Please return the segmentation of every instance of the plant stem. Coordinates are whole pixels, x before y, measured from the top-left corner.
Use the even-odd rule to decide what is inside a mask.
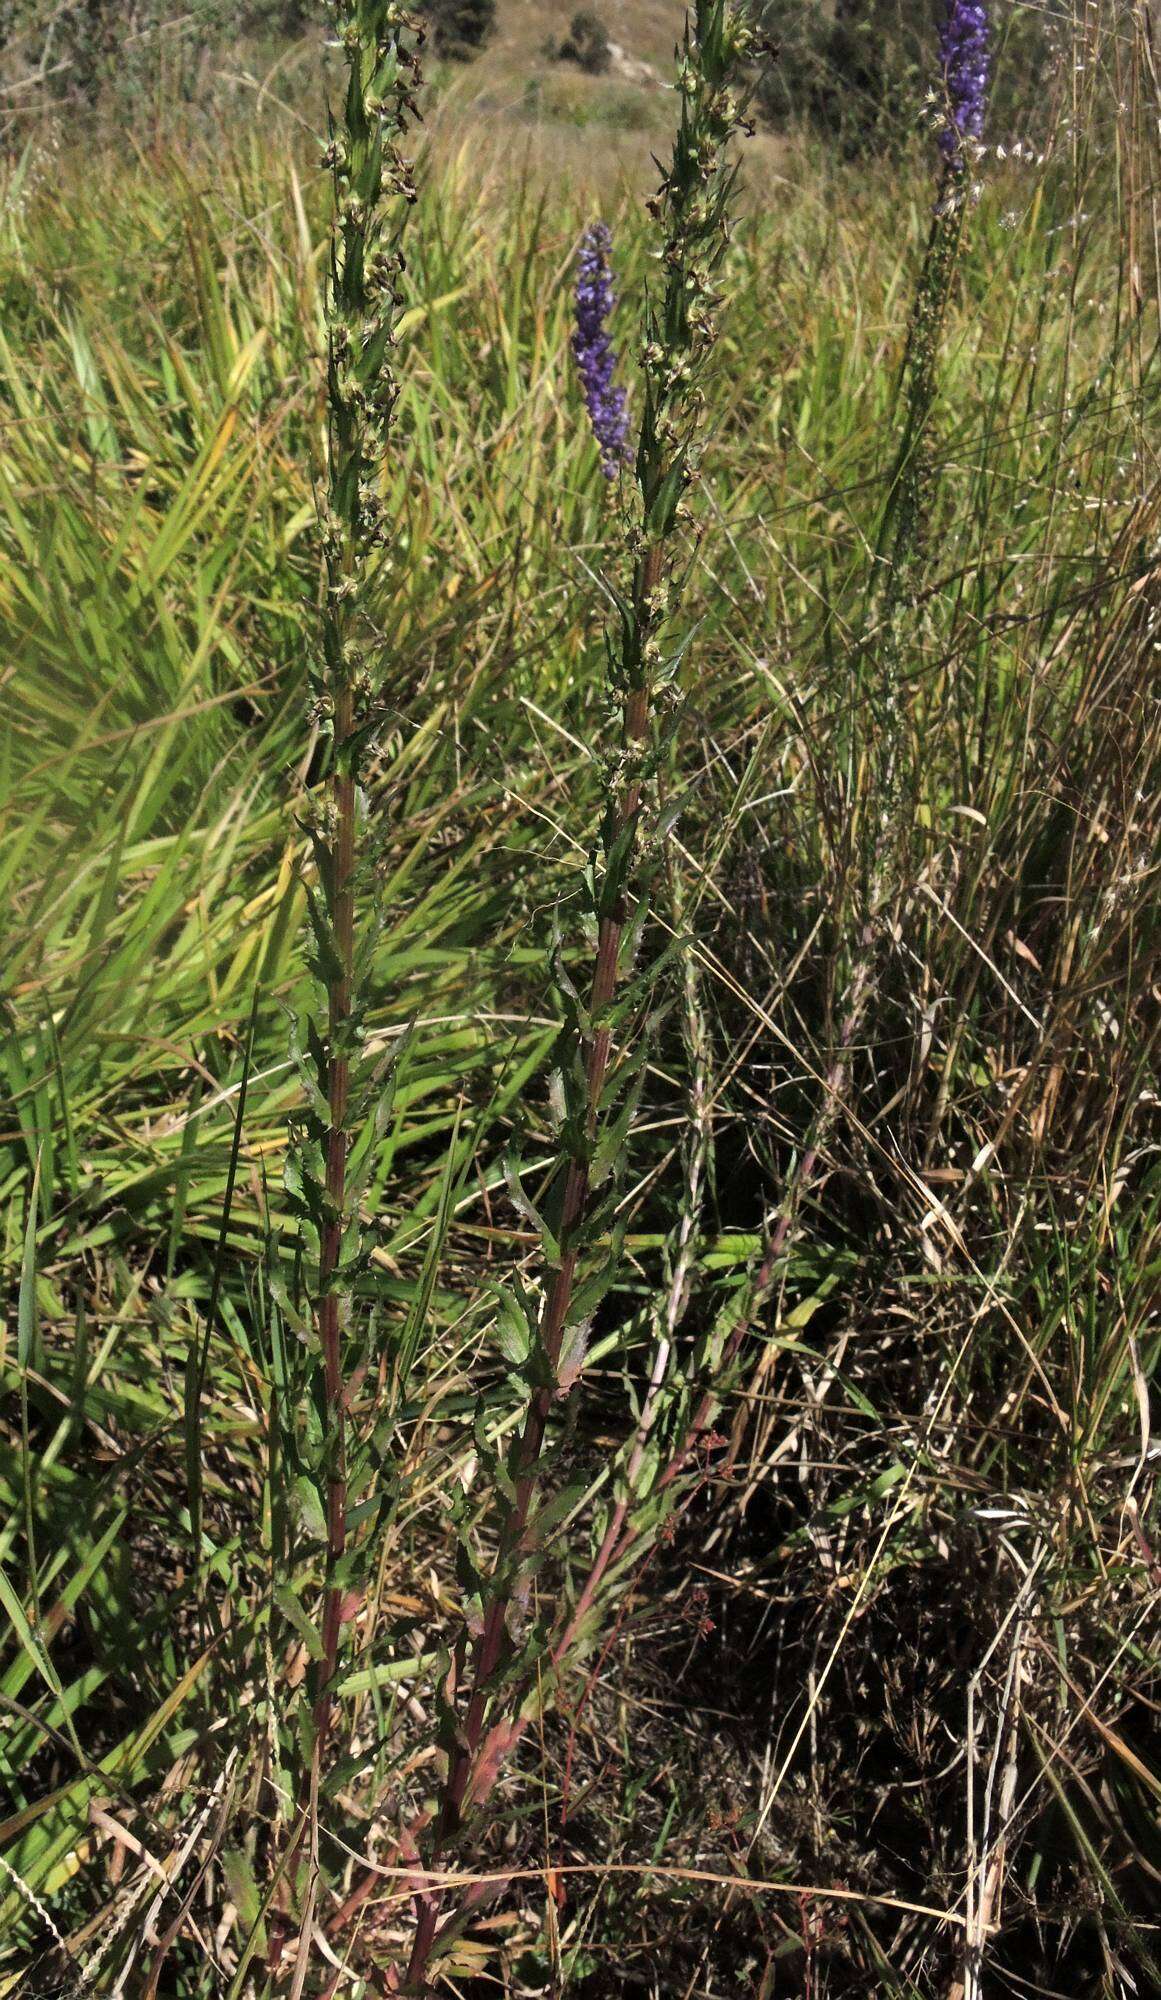
[[[801,1198],[812,1182],[822,1158],[826,1137],[842,1104],[850,1053],[871,989],[871,930],[869,924],[861,938],[862,954],[853,974],[846,1015],[840,1029],[838,1048],[823,1083],[823,1093],[806,1150],[781,1203],[749,1296],[726,1340],[716,1373],[725,1377],[738,1356],[755,1317],[770,1290],[791,1235]],[[624,1558],[641,1536],[629,1517],[634,1479],[640,1467],[654,1419],[659,1388],[655,1365],[625,1481],[626,1491],[614,1507],[595,1558],[564,1631],[552,1647],[551,1662],[558,1668],[571,1652],[610,1566]],[[663,1493],[676,1481],[696,1444],[712,1422],[720,1398],[713,1384],[706,1386],[653,1490]]]
[[[321,1768],[333,1715],[333,1682],[338,1664],[341,1622],[342,1589],[335,1576],[346,1549],[347,1480],[345,1407],[340,1296],[333,1283],[340,1259],[346,1204],[347,1121],[350,1073],[344,1034],[351,1016],[354,949],[355,785],[349,754],[354,705],[349,685],[338,691],[335,706],[335,767],[331,781],[335,818],[333,925],[340,970],[328,985],[328,1099],[330,1123],[325,1142],[327,1217],[321,1239],[318,1332],[323,1359],[325,1404],[331,1444],[327,1468],[326,1527],[326,1575],[321,1625],[322,1652],[316,1671],[314,1768]]]
[[[360,898],[370,843],[360,835],[360,784],[383,710],[381,648],[373,618],[377,552],[387,538],[380,482],[384,450],[399,393],[392,366],[403,264],[397,245],[399,203],[415,199],[410,173],[398,149],[419,85],[420,24],[394,0],[332,0],[348,73],[342,119],[326,151],[334,188],[327,287],[327,457],[318,521],[326,589],[318,652],[310,667],[312,729],[330,742],[329,774],[322,797],[308,797],[303,815],[317,866],[317,886],[307,883],[317,998],[291,1045],[306,1089],[287,1161],[287,1204],[303,1224],[303,1248],[317,1252],[305,1313],[280,1292],[308,1351],[323,1421],[305,1424],[291,1442],[311,1518],[323,1514],[324,1572],[313,1670],[303,1697],[311,1707],[291,1731],[292,1755],[299,1760],[298,1819],[283,1866],[303,1930],[296,1988],[305,1980],[319,1881],[319,1829],[325,1765],[335,1728],[342,1636],[361,1600],[348,1539],[349,1506],[365,1489],[371,1460],[351,1431],[348,1396],[367,1337],[358,1309],[360,1279],[369,1259],[360,1224],[359,1186],[350,1164],[355,1134],[378,1131],[388,1091],[363,1053],[367,958],[371,935]],[[287,1917],[285,1911],[271,1923],[271,1968],[279,1963]],[[297,1864],[308,1836],[312,1866],[304,1884]],[[314,1403],[314,1382],[303,1380],[304,1399]]]
[[[742,122],[728,85],[737,59],[753,45],[749,31],[726,0],[696,0],[695,24],[687,27],[680,69],[681,113],[671,166],[652,210],[666,225],[663,300],[645,310],[644,407],[637,471],[641,510],[630,602],[621,604],[621,650],[615,677],[621,693],[621,748],[625,775],[614,789],[596,865],[598,929],[587,1024],[576,1023],[571,1033],[583,1046],[583,1097],[579,1079],[563,1126],[559,1167],[562,1203],[555,1238],[545,1244],[550,1273],[532,1344],[536,1370],[519,1441],[507,1464],[512,1483],[489,1581],[463,1721],[454,1718],[447,1773],[427,1848],[433,1858],[459,1832],[467,1806],[488,1796],[505,1753],[524,1727],[511,1706],[488,1728],[489,1708],[506,1652],[513,1579],[543,1473],[552,1403],[571,1386],[560,1374],[564,1337],[576,1318],[576,1274],[595,1230],[594,1163],[606,1123],[610,1062],[618,1027],[631,1028],[618,1014],[617,991],[629,907],[646,893],[638,868],[645,759],[658,696],[678,664],[680,653],[666,666],[660,647],[667,568],[683,494],[694,476],[701,400],[695,385],[696,366],[713,345],[715,296],[710,279],[727,243],[733,173],[725,149]],[[425,1994],[443,1904],[440,1892],[420,1885],[415,1891],[416,1931],[403,1985],[410,1994]],[[615,1128],[601,1168],[614,1171],[625,1143]],[[575,1073],[570,1062],[565,1071],[566,1098]]]
[[[490,1681],[500,1663],[506,1634],[507,1597],[497,1594],[488,1608],[474,1659],[471,1688],[462,1733],[452,1758],[435,1829],[435,1853],[458,1830],[484,1733]],[[542,1347],[552,1371],[557,1367],[576,1277],[578,1252],[574,1242],[584,1221],[591,1190],[587,1163],[573,1159],[566,1170],[560,1233],[562,1254],[546,1293],[541,1326]],[[515,1496],[503,1528],[496,1566],[498,1570],[520,1545],[537,1487],[537,1477],[554,1390],[546,1384],[530,1398],[518,1452]],[[600,922],[590,998],[591,1015],[599,1020],[615,994],[620,945],[627,913],[621,898]],[[417,1928],[407,1975],[408,1988],[421,1990],[438,1923],[441,1898],[427,1891],[417,1897]],[[586,1063],[589,1135],[595,1136],[597,1115],[611,1054],[611,1029],[601,1025],[592,1036]],[[648,693],[642,686],[629,692],[623,708],[623,741],[629,751],[646,742],[650,719]],[[636,818],[640,802],[640,780],[634,776],[627,785],[613,817],[611,841],[617,840]],[[661,549],[654,544],[640,567],[636,597],[639,608],[656,587],[661,561]]]
[[[904,399],[904,424],[879,525],[876,550],[877,564],[887,563],[887,615],[890,619],[908,587],[909,574],[920,547],[923,530],[929,423],[936,396],[939,351],[962,234],[966,200],[963,162],[957,158],[944,163],[909,321],[900,383]]]

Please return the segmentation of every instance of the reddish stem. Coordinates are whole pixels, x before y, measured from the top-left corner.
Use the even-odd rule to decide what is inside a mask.
[[[325,1187],[328,1218],[321,1233],[316,1324],[322,1356],[328,1431],[326,1505],[326,1574],[320,1620],[321,1655],[315,1667],[314,1741],[310,1765],[303,1775],[300,1820],[287,1860],[286,1877],[293,1883],[300,1850],[317,1810],[317,1789],[332,1726],[342,1620],[342,1591],[334,1576],[345,1551],[347,1499],[345,1423],[346,1414],[340,1298],[332,1284],[341,1253],[346,1201],[347,1123],[349,1060],[341,1048],[350,1014],[354,948],[355,783],[343,755],[353,726],[353,699],[349,686],[337,692],[334,721],[334,768],[331,787],[336,819],[333,890],[329,908],[340,971],[328,987],[328,1126],[325,1143]],[[285,1943],[285,1918],[272,1922],[269,1967],[277,1968]]]
[[[467,1711],[451,1761],[435,1829],[434,1852],[458,1831],[483,1744],[490,1684],[505,1651],[508,1596],[499,1592],[490,1603],[475,1653]],[[560,1224],[561,1256],[549,1282],[540,1327],[541,1346],[551,1375],[556,1373],[575,1282],[577,1264],[576,1235],[589,1207],[590,1181],[587,1164],[572,1159],[567,1167]],[[551,1384],[538,1388],[530,1399],[517,1456],[520,1469],[511,1508],[500,1539],[496,1571],[511,1557],[523,1539],[536,1490],[545,1433],[556,1390]],[[600,922],[590,999],[591,1017],[599,1023],[614,996],[626,910],[622,900]],[[436,1936],[442,1900],[438,1893],[420,1890],[416,1895],[417,1928],[406,1977],[406,1989],[421,1994],[426,1988],[426,1970]],[[611,1053],[611,1028],[598,1024],[589,1046],[586,1067],[589,1136],[594,1136]],[[624,706],[623,741],[632,755],[648,736],[649,692],[643,687],[629,690]],[[631,777],[613,818],[611,845],[633,821],[640,803],[640,779]],[[648,552],[639,575],[638,606],[644,608],[657,586],[662,552],[656,546]],[[506,1726],[519,1732],[519,1718]]]
[[[718,1374],[727,1374],[736,1359],[785,1250],[800,1197],[815,1175],[822,1153],[821,1126],[839,1105],[849,1054],[870,987],[870,925],[863,933],[864,956],[853,977],[848,1010],[841,1027],[837,1053],[824,1081],[824,1094],[815,1131],[769,1238],[746,1311],[741,1313],[725,1344],[719,1364]],[[627,1555],[639,1538],[639,1531],[627,1518],[631,1501],[631,1492],[616,1502],[597,1554],[570,1617],[549,1655],[553,1669],[559,1669],[572,1649],[609,1567]],[[658,1479],[656,1491],[665,1491],[678,1477],[715,1413],[717,1395],[711,1384],[703,1393],[674,1453]],[[633,1471],[643,1455],[644,1441],[639,1427],[637,1444],[630,1462],[628,1482],[631,1489]],[[506,1748],[514,1747],[527,1722],[518,1719]]]
[[[865,955],[856,969],[835,1057],[827,1073],[816,1128],[769,1238],[746,1312],[742,1312],[723,1349],[718,1372],[723,1375],[733,1365],[784,1253],[802,1193],[813,1179],[822,1156],[822,1129],[841,1101],[849,1054],[870,988],[872,928],[866,925],[861,940]],[[442,1841],[449,1800],[455,1800],[447,1830],[457,1825],[470,1780],[478,1776],[475,1804],[485,1800],[498,1774],[500,1762],[517,1745],[531,1718],[521,1715],[483,1735],[487,1678],[498,1664],[503,1644],[504,1619],[502,1604],[497,1617],[488,1619],[478,1648],[468,1715],[447,1787],[438,1830]],[[641,1533],[628,1518],[630,1496],[617,1500],[595,1559],[569,1619],[548,1657],[554,1670],[559,1670],[573,1647],[609,1567],[629,1554]],[[427,1991],[426,1969],[436,1937],[442,1899],[439,1892],[416,1889],[417,1929],[404,1989],[417,1995]],[[502,1552],[510,1552],[523,1532],[535,1482],[535,1465],[524,1454],[532,1436],[538,1453],[551,1398],[538,1396],[529,1409],[521,1451],[528,1469],[520,1483]],[[712,1385],[705,1390],[656,1488],[662,1492],[676,1480],[714,1413],[717,1397]],[[596,1103],[607,1063],[608,1042],[599,1054],[595,1036],[589,1064],[590,1106]],[[622,828],[638,803],[635,786],[627,793],[619,823]],[[466,1893],[465,1907],[473,1908],[487,1891],[479,1884]],[[559,1310],[558,1343],[571,1291],[571,1276]],[[561,1280],[559,1271],[545,1313],[545,1333]],[[599,947],[594,984],[594,1010],[598,976],[606,961]],[[642,1418],[633,1459],[643,1454]],[[353,1903],[372,1887],[376,1878],[369,1875]],[[596,1097],[591,1085],[600,1065]]]
[[[354,948],[355,783],[345,755],[353,724],[353,701],[349,685],[337,692],[335,714],[333,793],[337,823],[334,857],[333,927],[340,972],[328,989],[329,1058],[328,1075],[329,1127],[326,1140],[325,1182],[328,1218],[322,1233],[318,1327],[324,1365],[324,1390],[329,1432],[326,1508],[326,1582],[321,1625],[322,1658],[318,1661],[314,1715],[315,1726],[314,1767],[320,1771],[333,1717],[333,1686],[339,1658],[342,1594],[333,1577],[345,1551],[347,1499],[344,1384],[339,1294],[332,1284],[341,1254],[346,1205],[347,1119],[350,1062],[342,1047],[350,1014]]]

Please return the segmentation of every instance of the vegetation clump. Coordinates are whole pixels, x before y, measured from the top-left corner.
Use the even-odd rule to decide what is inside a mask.
[[[431,26],[436,54],[454,61],[468,61],[482,48],[494,30],[496,19],[496,0],[422,0],[421,13]]]
[[[1161,1989],[1155,1917],[1161,1834],[1157,1381],[1161,542],[1157,82],[1145,23],[1102,11],[1027,24],[966,0],[914,21],[914,80],[872,10],[834,16],[860,42],[874,118],[788,109],[778,138],[748,132],[748,91],[770,81],[753,8],[695,0],[668,92],[638,92],[672,133],[584,155],[545,95],[533,135],[520,85],[478,103],[427,56],[435,22],[393,0],[343,0],[267,71],[207,40],[195,102],[168,15],[140,75],[66,82],[69,9],[21,12],[0,184],[0,595],[5,705],[0,744],[0,1273],[8,1309],[0,1378],[0,1999],[58,1993],[166,2000],[665,1994],[960,2000],[1037,1990],[1110,2000]],[[1028,142],[1009,51],[1042,36]]]
[[[545,43],[545,54],[552,60],[572,62],[588,74],[596,76],[606,74],[612,64],[612,51],[606,27],[601,18],[591,10],[581,9],[574,14],[567,34],[558,40],[551,38]]]

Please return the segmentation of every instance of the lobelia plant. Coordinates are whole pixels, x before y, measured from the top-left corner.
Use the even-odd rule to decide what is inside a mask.
[[[904,419],[902,435],[880,528],[879,553],[883,559],[892,536],[887,587],[889,619],[909,587],[909,573],[921,546],[927,482],[926,437],[935,394],[938,353],[961,238],[968,191],[968,173],[983,133],[990,65],[988,12],[983,0],[948,0],[939,41],[943,87],[938,140],[943,160],[929,236],[909,324],[903,371]]]
[[[869,655],[876,669],[868,703],[873,735],[870,757],[862,759],[878,822],[866,846],[857,962],[851,974],[836,1060],[827,1076],[818,1129],[824,1134],[838,1109],[847,1078],[847,1059],[873,986],[875,939],[883,909],[894,899],[889,887],[889,843],[906,829],[908,818],[900,798],[900,719],[896,700],[902,665],[904,607],[915,600],[923,562],[925,527],[931,499],[930,422],[935,400],[940,342],[962,237],[969,190],[968,176],[982,136],[990,68],[988,12],[983,0],[947,0],[939,47],[941,78],[938,141],[942,159],[929,234],[908,325],[899,391],[903,404],[902,429],[879,520],[875,563],[868,586],[868,610],[877,609],[878,618],[856,661],[856,709]],[[860,808],[853,788],[847,827],[853,853]],[[804,1157],[798,1180],[822,1158],[816,1137]]]
[[[398,244],[402,215],[415,197],[409,170],[397,147],[415,110],[422,30],[396,0],[334,0],[348,76],[342,119],[325,154],[335,185],[326,303],[328,432],[325,484],[319,510],[325,593],[319,660],[311,671],[311,726],[329,745],[329,773],[304,815],[319,887],[307,889],[319,1007],[296,1025],[292,1051],[304,1084],[305,1108],[293,1131],[286,1174],[288,1206],[300,1219],[297,1266],[308,1274],[291,1298],[276,1245],[273,1287],[281,1311],[299,1337],[306,1378],[287,1385],[283,1443],[305,1527],[324,1542],[325,1577],[306,1709],[298,1714],[289,1754],[300,1770],[291,1860],[297,1860],[305,1831],[312,1833],[312,1868],[300,1911],[306,1952],[318,1869],[318,1825],[335,1714],[335,1682],[347,1630],[359,1610],[358,1547],[349,1543],[349,1516],[375,1471],[370,1440],[351,1437],[350,1391],[367,1359],[368,1331],[358,1292],[368,1255],[358,1206],[390,1109],[392,1072],[363,1050],[367,970],[375,940],[374,857],[361,785],[382,713],[382,646],[372,616],[377,558],[388,534],[379,494],[379,469],[400,391],[392,365],[403,261]],[[295,1590],[290,1548],[278,1599],[299,1631],[310,1629]]]
[[[629,589],[610,588],[619,619],[608,645],[610,693],[620,713],[619,745],[604,761],[604,822],[588,875],[594,954],[587,998],[560,963],[563,1024],[554,1073],[560,1111],[557,1157],[547,1198],[534,1208],[513,1160],[508,1175],[513,1198],[539,1230],[544,1277],[540,1297],[516,1280],[500,1301],[506,1359],[525,1386],[524,1422],[503,1459],[478,1433],[477,1444],[502,1503],[495,1556],[481,1572],[465,1539],[461,1549],[471,1660],[459,1648],[445,1697],[443,1741],[447,1762],[440,1795],[403,1837],[403,1856],[414,1867],[416,1928],[401,1990],[418,1995],[429,1991],[431,1964],[457,1936],[477,1892],[446,1914],[437,1865],[493,1790],[501,1766],[532,1717],[538,1661],[561,1667],[601,1577],[546,1643],[523,1631],[525,1608],[554,1523],[554,1502],[545,1494],[556,1456],[551,1416],[576,1391],[593,1311],[617,1274],[616,1205],[650,1030],[657,966],[628,978],[641,942],[664,831],[656,804],[656,724],[674,698],[674,683],[689,640],[672,629],[678,606],[671,582],[685,493],[698,474],[702,397],[698,379],[714,342],[717,298],[713,280],[728,241],[735,174],[728,143],[745,124],[731,81],[754,43],[752,31],[728,0],[697,0],[679,57],[680,120],[671,165],[650,208],[663,233],[661,294],[645,301],[641,418]],[[603,328],[611,298],[607,235],[591,231],[582,250],[575,351],[607,474],[623,447],[625,402],[612,385],[612,352]]]
[[[794,1236],[802,1200],[825,1162],[827,1144],[849,1092],[851,1060],[867,1006],[875,990],[877,945],[884,916],[900,898],[891,881],[891,844],[907,821],[900,802],[899,719],[896,706],[896,681],[901,659],[903,608],[914,591],[922,555],[924,513],[930,497],[926,445],[935,392],[939,343],[961,238],[968,170],[983,131],[989,70],[989,22],[983,0],[948,0],[939,46],[944,91],[939,140],[942,162],[932,224],[909,324],[902,379],[905,408],[903,430],[880,521],[876,565],[871,581],[871,603],[883,582],[880,617],[869,648],[877,655],[878,682],[871,692],[874,752],[864,763],[864,782],[874,786],[876,819],[859,888],[863,909],[833,1052],[821,1076],[817,1109],[779,1205],[768,1221],[763,1262],[728,1336],[723,1359],[728,1363],[759,1306],[769,1293]],[[854,849],[858,800],[853,798],[847,833]],[[624,1553],[624,1531],[607,1554],[611,1564]],[[713,1406],[704,1397],[693,1426],[708,1420]],[[856,667],[857,687],[865,667],[861,656]]]

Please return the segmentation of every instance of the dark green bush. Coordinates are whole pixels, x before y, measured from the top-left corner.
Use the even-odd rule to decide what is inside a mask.
[[[574,14],[567,36],[557,44],[550,44],[548,52],[553,59],[573,62],[588,74],[595,75],[606,73],[611,65],[611,50],[607,31],[601,19],[590,10],[581,9]]]
[[[431,25],[436,54],[454,60],[471,60],[494,30],[497,0],[423,0],[421,11]]]

